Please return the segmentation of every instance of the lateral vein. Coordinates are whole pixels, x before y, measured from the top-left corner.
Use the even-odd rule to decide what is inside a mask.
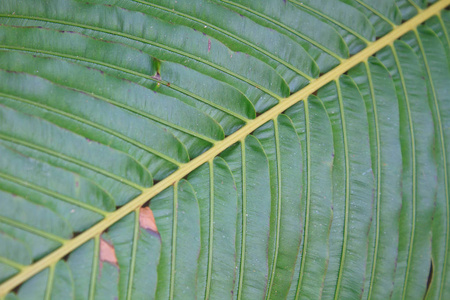
[[[176,171],[152,187],[147,189],[140,195],[114,212],[109,214],[106,218],[72,239],[67,241],[64,245],[40,260],[34,263],[15,276],[4,282],[0,287],[0,298],[23,282],[55,262],[59,260],[84,243],[91,239],[134,210],[141,206],[150,199],[188,174],[195,169],[216,156],[229,147],[244,138],[256,129],[298,102],[303,100],[320,88],[327,84],[336,78],[394,41],[444,9],[450,4],[450,0],[440,0],[411,19],[398,26],[392,31],[376,41],[358,53],[348,59],[344,60],[341,64],[312,82],[304,88],[285,99],[278,104],[256,118],[250,121],[240,129],[223,140],[216,143],[216,145],[189,162],[183,165]]]

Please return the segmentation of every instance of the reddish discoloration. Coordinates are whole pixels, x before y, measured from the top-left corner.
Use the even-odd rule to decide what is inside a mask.
[[[103,262],[107,262],[117,267],[118,267],[118,263],[114,247],[107,242],[102,238],[100,238],[100,265],[101,267]]]
[[[212,40],[208,39],[208,52],[210,52],[211,48],[211,41]]]
[[[159,72],[157,72],[156,75],[152,76],[151,78],[152,78],[159,81],[161,80],[161,77]]]
[[[140,207],[139,221],[140,227],[144,229],[148,230],[152,232],[157,233],[158,231],[155,220],[152,210],[148,207],[142,207],[141,209]]]

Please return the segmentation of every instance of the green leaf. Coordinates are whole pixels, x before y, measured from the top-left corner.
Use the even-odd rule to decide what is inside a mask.
[[[253,136],[249,136],[223,153],[222,157],[228,164],[234,176],[238,193],[237,214],[237,244],[236,264],[237,274],[235,288],[233,292],[237,299],[261,298],[265,296],[269,270],[268,263],[268,254],[271,213],[271,198],[270,185],[269,162],[260,142]]]
[[[302,101],[289,109],[286,113],[293,121],[300,139],[304,141],[303,153],[305,170],[303,190],[304,203],[304,220],[303,239],[299,254],[299,259],[292,282],[293,294],[290,298],[298,297],[319,298],[322,293],[329,256],[328,245],[329,232],[332,216],[332,184],[333,144],[330,120],[320,99],[312,96],[307,100]]]
[[[73,0],[4,0],[0,6],[0,299],[188,299],[445,299],[450,297],[449,250],[450,225],[448,143],[450,79],[449,0],[317,0],[256,1],[240,0],[95,0],[88,2]]]
[[[156,291],[157,277],[157,266],[159,262],[159,254],[161,250],[161,238],[157,230],[154,217],[152,211],[147,207],[133,213],[122,219],[109,229],[108,233],[114,245],[119,271],[119,299],[141,299],[153,297]]]
[[[448,33],[450,26],[449,14],[445,11],[439,15],[433,17],[429,19],[426,23],[427,26],[430,27],[439,38],[444,48],[445,52],[447,56],[447,60],[449,63],[449,54],[448,56],[449,51],[448,50],[450,46],[450,39]]]
[[[361,64],[350,73],[360,89],[364,99],[368,116],[369,131],[371,143],[372,168],[375,180],[375,191],[372,229],[369,235],[369,261],[365,276],[371,280],[366,282],[365,291],[369,297],[388,297],[392,290],[392,283],[394,279],[398,243],[399,229],[398,225],[401,206],[401,153],[399,133],[400,133],[399,124],[398,101],[395,95],[395,91],[391,76],[377,58],[370,58],[367,63]]]
[[[17,194],[26,199],[30,198],[28,201],[38,205],[42,205],[44,209],[48,207],[63,217],[65,222],[69,223],[72,228],[76,231],[80,231],[94,224],[110,211],[114,210],[115,206],[114,199],[105,191],[93,182],[77,174],[61,169],[52,166],[44,162],[27,157],[11,149],[4,146],[0,146],[2,154],[0,158],[0,164],[2,172],[0,174],[0,181],[2,184],[2,190],[11,195]],[[5,211],[8,206],[8,201],[4,199]],[[34,192],[40,195],[34,197]]]
[[[121,152],[112,149],[57,127],[41,119],[27,115],[0,105],[0,116],[6,123],[0,130],[1,144],[13,148],[26,156],[45,161],[54,166],[61,167],[84,176],[94,181],[104,189],[110,192],[111,196],[121,204],[125,201],[130,200],[139,195],[142,189],[152,185],[152,178],[150,173],[140,164],[135,160]],[[77,145],[76,149],[70,145]],[[129,170],[129,175],[125,172]]]
[[[71,63],[57,59],[31,57],[31,55],[14,52],[0,52],[1,60],[1,68],[5,70],[34,74],[60,85],[65,86],[92,95],[98,99],[117,106],[148,119],[153,123],[169,130],[187,146],[191,157],[197,156],[217,140],[223,139],[224,135],[222,128],[205,114],[178,100],[158,93],[148,93],[148,90],[142,87],[103,73]],[[101,81],[102,85],[95,86],[90,83]]]
[[[430,109],[425,101],[426,97],[426,86],[423,78],[424,74],[417,57],[409,46],[403,42],[397,41],[393,47],[387,48],[379,53],[379,58],[385,65],[393,77],[399,102],[400,124],[400,130],[403,166],[402,190],[403,196],[400,223],[407,226],[400,226],[399,245],[395,283],[400,288],[394,289],[394,295],[399,298],[404,291],[400,290],[404,283],[406,269],[408,264],[407,258],[412,250],[410,243],[414,218],[422,217],[422,213],[429,216],[431,209],[430,205],[434,203],[435,190],[436,180],[436,170],[431,150],[433,146],[433,123]],[[426,224],[424,220],[420,224]]]
[[[36,76],[20,73],[0,71],[3,79],[0,88],[0,103],[15,109],[21,108],[25,112],[45,119],[59,126],[83,135],[88,139],[112,146],[118,150],[125,151],[139,159],[141,155],[147,155],[146,159],[140,159],[157,179],[168,175],[181,163],[188,161],[188,154],[185,147],[172,135],[147,120],[128,111],[122,110],[103,101],[99,101],[95,97],[60,86]],[[61,98],[72,99],[67,104],[57,100]],[[124,120],[133,119],[132,126]],[[101,115],[93,113],[98,110],[103,111]],[[51,93],[52,97],[45,97],[45,93]],[[151,142],[156,139],[161,143],[155,144]]]
[[[417,10],[421,8],[415,3],[414,2],[416,1],[400,0],[395,0],[396,4],[398,7],[401,13],[402,17],[403,20],[407,20],[413,17],[419,11]],[[421,4],[422,8],[425,4],[426,6],[426,1],[418,0],[418,2],[422,2]]]
[[[68,299],[74,299],[74,290],[73,279],[69,269],[66,263],[61,261],[52,266],[34,277],[20,288],[18,292],[18,297],[25,300],[50,298],[55,299],[61,298]]]
[[[58,61],[42,60],[50,64],[63,64],[57,67],[60,72],[67,68],[71,68],[70,75],[55,78],[55,72],[51,72],[46,78],[53,81],[92,93],[123,104],[124,100],[119,97],[122,92],[112,97],[109,89],[101,88],[92,88],[89,84],[69,79],[76,74],[83,71],[82,76],[87,79],[91,76],[95,76],[96,80],[105,80],[103,72],[137,83],[160,93],[176,97],[190,105],[197,107],[214,117],[224,128],[227,133],[231,133],[246,120],[255,116],[254,107],[244,95],[228,85],[175,63],[156,61],[141,51],[116,43],[109,43],[66,31],[60,32],[35,28],[25,28],[3,27],[3,43],[7,44],[7,49],[15,51],[22,50],[46,57],[56,57],[85,65],[89,68],[95,67],[96,71],[86,71],[82,68]],[[36,63],[36,69],[27,63],[25,68],[5,61],[2,65],[9,65],[8,69],[24,71],[38,75],[40,69],[42,77],[47,75],[48,71],[42,73],[41,63]],[[130,58],[121,60],[112,64],[115,53],[123,55]],[[147,90],[134,86],[134,93],[141,95]],[[74,38],[78,41],[77,52],[70,46]],[[48,40],[55,40],[54,44],[48,46]],[[20,36],[24,39],[8,39],[15,36]],[[101,52],[93,51],[91,49],[102,49]],[[56,78],[64,78],[63,83]],[[101,53],[114,53],[107,56]],[[116,79],[114,85],[121,81]],[[28,38],[30,34],[32,38]],[[114,79],[106,79],[110,81]]]
[[[398,7],[394,4],[394,0],[379,0],[375,1],[365,0],[341,0],[358,9],[365,14],[373,25],[377,36],[381,36],[385,34],[391,30],[400,23],[401,19],[401,13]]]
[[[17,274],[24,266],[29,264],[32,262],[31,251],[25,243],[5,233],[1,233],[0,236],[1,245],[0,252],[1,257],[0,264],[0,269],[2,276],[0,280],[4,281],[13,275]]]
[[[305,10],[317,15],[319,17],[334,27],[341,34],[349,48],[350,55],[351,54],[357,53],[375,38],[375,34],[374,29],[368,19],[360,12],[356,9],[339,1],[333,0],[332,1],[326,0],[314,1],[308,0],[304,1],[290,0],[291,2]]]
[[[198,263],[197,286],[197,297],[200,299],[219,298],[233,293],[235,276],[237,215],[237,194],[236,187],[232,173],[225,161],[219,157],[203,165],[190,174],[188,178],[189,182],[194,188],[199,204],[201,233],[200,231],[201,242],[201,246]]]
[[[363,99],[356,85],[350,77],[342,76],[337,80],[332,82],[320,90],[318,95],[323,101],[329,115],[333,130],[334,150],[333,173],[333,221],[331,226],[330,243],[330,258],[328,266],[325,287],[323,294],[325,298],[360,298],[363,288],[364,276],[367,254],[359,250],[365,248],[368,242],[367,233],[371,224],[373,191],[374,187],[373,171],[371,164],[367,115]]]
[[[97,38],[117,41],[141,50],[148,54],[161,60],[167,60],[179,63],[205,74],[222,80],[233,85],[237,85],[238,89],[245,93],[254,104],[259,112],[277,103],[277,100],[289,94],[289,87],[276,71],[251,56],[247,56],[242,53],[233,53],[221,43],[189,28],[178,25],[167,23],[137,12],[120,9],[116,7],[109,7],[86,3],[61,1],[51,4],[53,9],[49,9],[45,3],[34,4],[31,12],[26,8],[33,4],[26,1],[22,3],[15,2],[3,5],[6,11],[9,5],[14,9],[16,17],[31,20],[37,25],[47,21],[51,21],[53,29],[66,30],[75,30]],[[125,18],[129,21],[128,25],[123,28],[122,23]],[[70,11],[79,11],[76,15],[66,13]],[[146,73],[154,74],[150,68]],[[189,37],[189,44],[185,39]],[[104,17],[98,17],[99,13]],[[117,55],[122,53],[116,51]]]
[[[285,115],[280,115],[277,119],[265,124],[256,130],[254,134],[260,141],[269,159],[272,203],[271,212],[271,234],[269,243],[269,279],[266,298],[274,299],[285,298],[289,290],[290,280],[292,278],[297,255],[301,240],[302,217],[301,212],[302,170],[302,153],[300,141],[291,120]]]
[[[157,270],[158,276],[156,299],[162,299],[185,298],[190,299],[195,298],[196,293],[197,271],[197,263],[200,250],[200,218],[198,201],[192,187],[187,181],[183,180],[161,193],[151,201],[150,207],[154,213],[157,226],[158,226],[162,242],[160,259]]]
[[[322,74],[338,64],[341,59],[348,57],[348,49],[343,39],[332,27],[327,24],[322,22],[309,13],[301,10],[289,2],[285,3],[280,1],[259,1],[239,0],[235,1],[223,0],[219,0],[225,5],[260,24],[278,31],[283,34],[288,36],[304,47],[317,63]]]
[[[117,264],[117,258],[112,244],[108,237],[104,237],[97,236],[73,252],[68,259],[68,264],[71,270],[73,276],[75,295],[75,299],[114,299],[118,294],[119,268]]]
[[[232,50],[247,53],[273,67],[285,80],[289,84],[291,92],[295,92],[306,85],[312,78],[319,76],[319,70],[314,61],[300,45],[294,44],[288,37],[260,26],[248,19],[215,3],[199,0],[186,2],[182,1],[147,1],[139,0],[134,2],[122,1],[117,4],[123,7],[140,11],[164,20],[178,23],[202,32],[220,41]],[[287,47],[291,48],[289,52],[282,51]]]
[[[423,26],[416,31],[414,36],[406,36],[408,43],[414,42],[408,38],[413,38],[417,44],[415,48],[425,72],[426,83],[428,90],[428,100],[433,116],[435,136],[435,151],[434,153],[437,165],[438,181],[437,193],[435,203],[433,203],[436,207],[434,216],[436,220],[433,224],[432,239],[432,255],[436,271],[434,286],[432,293],[437,294],[438,297],[446,297],[449,292],[447,287],[448,275],[449,271],[448,266],[448,248],[450,232],[449,229],[449,200],[448,184],[449,168],[447,157],[449,152],[447,142],[449,138],[448,133],[444,128],[446,129],[449,118],[446,108],[448,95],[448,81],[450,77],[448,63],[438,63],[433,61],[437,56],[444,57],[444,49],[439,39],[435,33],[427,27]],[[424,247],[429,245],[422,245],[419,239],[417,247]]]

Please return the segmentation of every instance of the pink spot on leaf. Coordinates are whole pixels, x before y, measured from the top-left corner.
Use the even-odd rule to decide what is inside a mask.
[[[106,262],[118,267],[118,263],[114,247],[107,242],[102,238],[100,238],[100,270],[102,267],[103,262]]]
[[[158,233],[158,231],[155,220],[152,210],[148,207],[142,207],[141,209],[140,207],[139,219],[139,223],[140,227],[149,231],[152,233]]]

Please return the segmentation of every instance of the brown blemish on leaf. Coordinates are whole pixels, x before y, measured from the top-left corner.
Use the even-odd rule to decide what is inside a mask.
[[[114,247],[107,242],[102,238],[100,238],[100,267],[101,269],[102,265],[103,262],[107,262],[117,267],[118,267],[118,263]]]
[[[158,233],[158,231],[155,220],[152,210],[148,207],[141,207],[140,210],[139,219],[139,223],[140,227],[149,231],[152,233]]]
[[[159,81],[161,80],[161,77],[159,72],[157,72],[156,75],[152,76],[151,78],[152,78]]]
[[[212,40],[208,39],[208,52],[210,52],[211,48],[211,41]]]

